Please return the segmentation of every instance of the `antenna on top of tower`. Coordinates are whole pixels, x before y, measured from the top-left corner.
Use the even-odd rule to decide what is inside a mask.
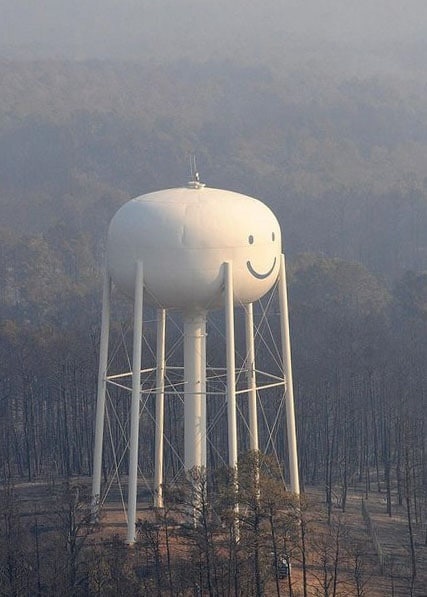
[[[205,184],[200,182],[200,177],[199,173],[197,169],[196,158],[195,154],[190,154],[190,172],[191,180],[189,181],[187,186],[191,188],[197,189],[201,188],[205,186]]]

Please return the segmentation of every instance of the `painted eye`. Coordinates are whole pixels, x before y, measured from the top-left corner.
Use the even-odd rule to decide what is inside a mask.
[[[254,238],[251,234],[248,238],[249,244],[253,244],[254,242]]]
[[[272,241],[275,241],[275,234],[276,233],[272,232]]]

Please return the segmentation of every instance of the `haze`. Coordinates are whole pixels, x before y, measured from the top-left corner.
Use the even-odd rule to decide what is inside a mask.
[[[241,594],[278,594],[273,554],[284,538],[298,571],[283,582],[283,594],[289,594],[289,580],[308,584],[294,587],[295,594],[324,594],[326,585],[354,595],[426,595],[427,450],[427,0],[67,0],[0,0],[0,513],[0,591],[1,595],[152,594],[217,594],[237,587]],[[131,198],[162,189],[186,186],[195,154],[201,180],[211,189],[227,189],[255,197],[271,208],[279,223],[287,263],[301,480],[308,493],[302,512],[284,502],[284,484],[269,463],[251,457],[240,470],[239,487],[246,506],[239,548],[235,549],[234,501],[215,475],[219,501],[204,500],[203,524],[181,526],[183,510],[196,510],[174,491],[162,517],[150,518],[146,484],[141,488],[141,547],[128,553],[117,538],[119,501],[110,503],[113,526],[89,527],[86,491],[93,469],[93,441],[106,231],[116,211]],[[104,435],[124,441],[118,450],[105,449],[101,475],[128,473],[126,450],[130,407],[129,392],[112,385]],[[259,370],[273,372],[281,361],[277,301],[268,299],[254,309]],[[208,468],[222,467],[221,454],[227,454],[227,413],[220,376],[210,381]],[[277,387],[266,393],[259,436],[261,449],[283,455],[285,428],[281,393]],[[165,400],[166,435],[172,447],[165,450],[165,480],[180,479],[184,413],[180,399]],[[133,336],[126,332],[133,307],[114,290],[111,335],[116,372],[127,367]],[[141,475],[151,480],[155,448],[154,391],[143,398],[150,411],[141,415]],[[168,365],[174,369],[167,388],[181,387],[180,323],[172,309],[167,323]],[[209,367],[221,367],[225,350],[223,313],[220,309],[209,325]],[[156,337],[156,320],[145,316],[144,369],[155,362],[149,343]],[[251,444],[242,417],[248,403],[239,398],[239,442],[244,450]],[[237,342],[244,352],[244,317],[241,309],[235,320]],[[181,273],[171,264],[161,270],[177,290]],[[253,475],[247,475],[249,462],[256,465],[262,490],[253,497]],[[249,255],[248,273],[263,276],[269,270]],[[160,558],[169,529],[173,530],[170,557]],[[378,559],[365,523],[374,533]],[[274,475],[261,485],[268,468]],[[229,224],[231,207],[223,213]]]
[[[340,57],[345,65],[347,52],[352,51],[348,66],[356,68],[370,56],[375,69],[393,69],[397,64],[416,65],[423,62],[426,54],[427,6],[423,0],[351,0],[302,1],[252,0],[217,0],[213,2],[189,0],[159,0],[152,2],[145,0],[78,0],[71,2],[64,0],[38,0],[0,1],[0,47],[3,57],[22,58],[112,59],[155,62],[170,59],[171,56],[203,60],[213,56],[221,58],[244,57],[249,61],[278,61],[283,58],[284,51],[297,51],[301,44],[315,47],[314,54],[320,52],[327,60],[329,51],[336,53],[338,45],[344,54]]]

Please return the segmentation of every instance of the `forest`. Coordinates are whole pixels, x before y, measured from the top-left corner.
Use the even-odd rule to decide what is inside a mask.
[[[168,57],[164,63],[100,60],[1,60],[0,64],[0,466],[2,497],[0,531],[0,590],[3,595],[121,594],[114,584],[121,578],[123,594],[239,595],[286,594],[275,573],[268,582],[262,556],[253,556],[262,528],[272,546],[276,527],[283,536],[304,538],[305,521],[297,530],[296,505],[288,494],[284,513],[274,501],[279,482],[271,464],[265,479],[272,502],[258,504],[243,477],[241,501],[248,503],[241,533],[249,539],[238,548],[227,539],[229,496],[218,494],[221,505],[208,505],[225,513],[221,524],[203,509],[204,533],[185,528],[194,569],[187,587],[185,564],[159,552],[159,533],[166,538],[188,497],[185,483],[170,490],[170,508],[156,524],[150,519],[141,525],[142,551],[148,572],[138,574],[142,562],[132,564],[116,536],[103,547],[84,552],[91,536],[85,531],[85,494],[79,483],[91,476],[105,234],[112,215],[127,199],[153,190],[184,185],[189,177],[189,155],[196,154],[202,180],[210,186],[230,189],[258,197],[272,208],[281,223],[289,270],[289,293],[300,467],[303,488],[318,490],[329,540],[300,552],[323,554],[324,574],[313,589],[306,577],[299,595],[370,595],[358,576],[359,550],[352,549],[353,584],[346,594],[338,581],[336,549],[342,528],[335,508],[344,512],[349,494],[362,486],[365,497],[381,492],[388,516],[403,507],[407,521],[408,571],[407,595],[421,595],[427,519],[427,266],[427,108],[424,100],[425,80],[404,74],[363,76],[331,67],[319,69],[309,53],[296,68],[289,59],[267,65],[207,56],[194,61]],[[44,497],[23,515],[18,488],[24,485]],[[113,333],[119,338],[127,323],[125,304],[116,315]],[[40,522],[47,503],[55,515],[55,522]],[[242,457],[242,476],[251,464],[251,454]],[[168,411],[170,425],[180,425],[175,411]],[[106,453],[105,471],[110,468],[113,455]],[[177,466],[172,457],[166,466],[174,472]],[[307,533],[314,516],[308,508]],[[416,530],[424,534],[424,541],[414,540]],[[97,573],[88,574],[88,557]],[[153,474],[142,458],[145,475]]]

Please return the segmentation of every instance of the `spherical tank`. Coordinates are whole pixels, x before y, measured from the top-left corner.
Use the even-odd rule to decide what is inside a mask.
[[[155,306],[192,311],[205,311],[223,305],[223,262],[232,262],[234,295],[235,302],[248,303],[259,299],[272,287],[278,276],[281,247],[281,233],[277,219],[268,207],[257,199],[234,192],[210,188],[196,184],[193,186],[164,190],[140,196],[124,204],[113,217],[109,228],[107,242],[107,268],[114,282],[125,293],[133,297],[135,280],[136,262],[142,261],[146,300]]]

